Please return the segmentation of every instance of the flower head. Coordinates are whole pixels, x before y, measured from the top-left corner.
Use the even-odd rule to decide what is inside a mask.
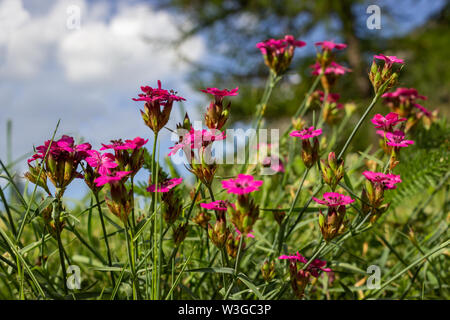
[[[259,48],[264,57],[265,63],[274,73],[278,75],[284,73],[289,66],[292,60],[294,53],[296,47],[302,47],[306,45],[306,43],[302,41],[296,40],[292,35],[287,35],[282,39],[270,39],[263,42],[257,43],[256,47]]]
[[[370,181],[374,184],[382,186],[385,189],[394,189],[396,188],[396,184],[402,182],[401,178],[400,180],[400,175],[390,174],[385,174],[381,172],[364,171],[362,174]]]
[[[324,69],[323,74],[328,75],[332,75],[339,76],[351,71],[351,69],[345,67],[333,61]],[[322,69],[321,65],[317,62],[315,64],[310,67],[313,69],[312,74],[314,75],[318,75],[320,74]]]
[[[391,133],[392,132],[386,132],[382,130],[379,130],[375,132],[382,137],[387,139],[387,145],[395,147],[407,147],[410,145],[414,144],[414,141],[410,140],[405,140],[405,134],[402,130],[397,130]]]
[[[374,56],[374,59],[383,60],[389,67],[395,63],[404,64],[404,60],[396,57],[397,56],[388,56],[381,54]]]
[[[147,191],[152,192],[159,192],[164,193],[168,192],[173,188],[182,183],[183,179],[184,178],[174,178],[165,181],[159,184],[157,189],[155,184],[151,185],[147,188]]]
[[[338,193],[333,192],[323,193],[323,200],[313,197],[313,200],[320,204],[327,205],[325,206],[332,207],[344,206],[346,205],[354,202],[354,200],[350,196],[346,196]]]
[[[177,96],[173,90],[166,90],[161,88],[161,82],[162,81],[158,80],[158,88],[153,88],[149,86],[141,86],[141,91],[144,93],[138,94],[139,98],[133,98],[134,101],[157,102],[161,105],[165,105],[174,101],[181,101],[186,99],[180,96]]]
[[[217,200],[209,203],[201,203],[200,206],[205,209],[210,210],[227,211],[228,201],[221,200]]]
[[[118,181],[120,181],[125,177],[127,176],[132,172],[128,171],[117,171],[110,175],[102,175],[94,180],[94,183],[95,181],[97,187],[103,186],[104,185],[108,183],[114,183]]]
[[[384,117],[384,116],[380,114],[376,114],[371,120],[371,121],[375,126],[375,128],[380,128],[387,131],[390,131],[397,123],[402,122],[408,120],[405,118],[400,118],[398,114],[396,113],[391,112],[388,114]]]
[[[238,93],[238,87],[235,87],[237,88],[231,90],[225,89],[221,90],[217,88],[208,88],[205,90],[201,90],[202,92],[207,93],[213,95],[216,99],[221,99],[226,96],[236,96]]]
[[[293,137],[297,137],[303,140],[306,139],[312,138],[318,136],[322,134],[322,129],[315,129],[314,126],[312,126],[308,128],[300,131],[292,131],[289,135]]]
[[[334,49],[341,50],[346,48],[347,46],[347,44],[341,43],[335,43],[332,41],[322,41],[314,43],[317,46],[321,46],[322,50],[326,50],[331,51]]]
[[[308,265],[307,270],[311,272],[311,276],[312,275],[317,278],[319,275],[319,271],[330,272],[331,272],[331,268],[325,268],[325,267],[327,263],[325,260],[315,259]],[[294,255],[282,255],[277,259],[283,260],[287,260],[304,264],[308,264],[308,260],[298,252]]]
[[[89,156],[85,159],[88,164],[92,167],[94,168],[98,168],[98,173],[101,175],[107,175],[111,174],[110,169],[115,168],[119,165],[115,162],[115,158],[114,155],[110,153],[106,153],[102,154],[99,152],[95,150],[88,150],[87,152]]]
[[[263,180],[254,180],[254,177],[251,175],[239,174],[236,179],[222,180],[222,187],[227,190],[228,193],[238,194],[239,195],[246,194],[250,193],[254,191],[258,191],[260,186],[263,184]]]

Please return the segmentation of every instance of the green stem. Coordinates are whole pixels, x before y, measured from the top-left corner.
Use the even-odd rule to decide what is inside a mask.
[[[341,159],[348,147],[349,147],[350,143],[356,134],[358,130],[367,116],[376,104],[382,92],[378,92],[375,96],[370,104],[360,119],[347,140],[344,145],[344,146],[338,156],[337,159]]]
[[[94,194],[100,218],[103,234],[104,239],[105,241],[105,245],[107,250],[107,254],[108,262],[109,267],[112,267],[112,261],[110,248],[109,244],[108,237],[105,225],[104,218],[99,199],[98,194],[96,191]],[[114,272],[111,271],[110,276],[111,274],[111,278],[113,289],[115,286],[115,281]]]
[[[58,247],[60,262],[62,270],[63,277],[64,291],[66,295],[68,294],[67,281],[67,275],[66,271],[64,254],[64,250],[61,238],[61,232],[60,228],[61,226],[60,222],[61,204],[59,196],[57,199],[57,203],[55,222],[56,231]]]
[[[130,238],[129,229],[126,222],[124,225],[126,237],[127,247],[128,254],[129,264],[131,268],[132,278],[132,290],[133,300],[137,300],[137,296],[136,277],[135,267],[134,254],[134,247],[133,242],[132,240],[130,242]],[[131,234],[131,240],[134,237]]]

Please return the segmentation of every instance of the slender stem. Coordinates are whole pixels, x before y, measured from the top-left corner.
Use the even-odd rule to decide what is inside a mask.
[[[303,186],[305,180],[310,170],[310,168],[306,168],[299,186],[296,192],[295,196],[288,213],[285,219],[280,227],[279,234],[278,241],[278,253],[280,253],[282,244],[283,244],[285,236],[284,235],[285,228],[289,223],[293,210],[296,204]]]
[[[103,234],[104,239],[105,241],[105,245],[107,250],[107,254],[108,262],[109,267],[112,267],[112,261],[110,248],[109,244],[108,237],[105,225],[104,218],[99,199],[98,194],[97,192],[94,192],[94,197],[95,197],[98,210],[100,218]],[[113,287],[114,289],[115,285],[115,281],[114,272],[111,271],[110,276],[111,274],[111,279]]]
[[[356,133],[360,127],[367,116],[376,104],[382,92],[378,92],[374,97],[372,101],[368,107],[365,112],[359,120],[357,124],[350,135],[341,151],[338,156],[337,159],[341,159],[348,147],[349,147],[350,143],[356,134]]]
[[[128,256],[129,260],[129,264],[131,268],[132,278],[132,290],[133,300],[137,300],[136,276],[135,268],[134,253],[134,247],[132,239],[134,238],[131,234],[131,241],[130,238],[129,229],[126,222],[125,224],[124,224],[124,225],[126,237]]]
[[[63,277],[64,289],[66,295],[68,294],[67,281],[67,275],[66,271],[64,254],[64,250],[61,238],[61,231],[60,229],[61,225],[60,221],[61,205],[60,199],[58,196],[56,206],[57,206],[56,210],[55,223],[57,239],[58,247],[60,262],[62,270]]]

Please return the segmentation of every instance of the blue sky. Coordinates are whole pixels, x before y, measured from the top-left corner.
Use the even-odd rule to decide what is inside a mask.
[[[179,33],[174,23],[186,27],[191,24],[184,16],[162,11],[155,11],[149,4],[139,1],[35,0],[0,0],[0,158],[5,160],[6,150],[6,119],[13,120],[13,159],[17,158],[50,138],[58,119],[62,119],[58,134],[68,134],[92,143],[95,149],[103,142],[118,138],[132,138],[139,136],[152,139],[152,133],[143,123],[139,113],[140,104],[131,100],[138,92],[141,85],[155,86],[158,79],[162,80],[164,88],[176,90],[188,100],[182,107],[190,111],[200,107],[204,108],[207,103],[203,95],[193,91],[186,81],[186,75],[191,71],[190,66],[182,62],[175,51],[164,46],[167,40],[176,39]],[[383,29],[377,32],[387,35],[405,32],[425,21],[428,16],[444,5],[444,1],[402,0],[396,1],[373,1],[369,3],[390,7],[400,14],[402,18],[392,20],[382,18]],[[196,36],[182,46],[181,51],[194,61],[206,61],[211,58],[207,51],[208,44],[204,38]],[[67,28],[67,8],[74,5],[81,9],[81,23],[79,31]],[[326,34],[326,28],[319,28],[304,40],[308,42],[323,40]],[[166,154],[167,148],[172,144],[169,133],[165,132],[161,137],[161,153]],[[356,14],[363,24],[366,17],[365,4],[355,8]],[[169,127],[174,127],[179,120],[181,113],[175,107]],[[84,191],[81,183],[74,187],[74,196]],[[25,162],[17,167],[18,173],[25,171]],[[157,39],[157,41],[148,41],[144,39]]]

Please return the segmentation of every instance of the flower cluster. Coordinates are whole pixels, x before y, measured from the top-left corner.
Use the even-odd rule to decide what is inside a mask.
[[[282,39],[270,39],[263,42],[257,43],[256,47],[260,49],[261,53],[263,54],[265,63],[275,75],[280,75],[284,73],[288,68],[292,60],[294,53],[296,47],[300,48],[306,45],[304,41],[296,40],[292,35],[287,35]]]
[[[293,131],[288,135],[302,139],[302,158],[304,163],[307,168],[311,168],[318,160],[319,154],[319,142],[317,137],[322,134],[322,129],[316,129],[312,126],[308,128],[300,131]],[[313,142],[312,145],[310,139],[312,138]]]
[[[282,255],[277,259],[289,260],[289,265],[291,285],[294,292],[299,299],[303,298],[304,291],[306,287],[310,281],[311,276],[315,278],[319,277],[321,271],[328,273],[330,273],[331,269],[326,267],[327,262],[319,259],[315,259],[308,265],[306,269],[302,268],[299,271],[299,264],[306,265],[309,261],[298,252],[296,254],[291,256],[287,255]]]
[[[234,88],[236,89],[231,90],[223,89],[225,90],[220,90],[216,88],[209,88],[200,91],[210,94],[214,96],[214,101],[211,102],[205,114],[205,122],[206,126],[210,129],[214,129],[221,130],[227,121],[228,119],[231,107],[231,101],[225,107],[223,103],[223,98],[227,96],[236,96],[238,93],[238,87]]]
[[[404,63],[404,60],[396,57],[397,56],[388,56],[381,54],[375,55],[373,60],[369,74],[369,78],[376,94],[382,94],[387,91],[391,89],[397,82],[398,76],[398,70],[394,70],[394,65],[399,64],[401,69]],[[383,67],[379,66],[375,60],[383,61]]]
[[[147,86],[142,86],[141,89],[142,93],[138,94],[138,98],[133,98],[134,101],[141,101],[145,102],[144,108],[141,112],[142,117],[146,125],[156,134],[166,125],[169,119],[173,104],[176,101],[185,101],[183,97],[179,96],[172,90],[169,91],[161,88],[161,81],[158,80],[158,88],[154,88]]]
[[[403,119],[408,120],[406,124],[406,130],[408,130],[416,124],[422,118],[425,126],[428,127],[436,119],[437,111],[430,111],[416,101],[419,100],[427,100],[427,97],[419,94],[417,90],[413,88],[397,88],[395,91],[382,94],[383,103],[389,107],[393,112],[399,115]]]
[[[319,217],[319,224],[321,232],[325,241],[330,241],[344,232],[346,223],[344,221],[346,210],[346,205],[354,202],[353,198],[337,193],[333,192],[323,193],[323,199],[318,199],[314,197],[313,198],[314,201],[320,204],[328,206],[328,211],[326,217],[323,215],[322,210],[320,210]]]

